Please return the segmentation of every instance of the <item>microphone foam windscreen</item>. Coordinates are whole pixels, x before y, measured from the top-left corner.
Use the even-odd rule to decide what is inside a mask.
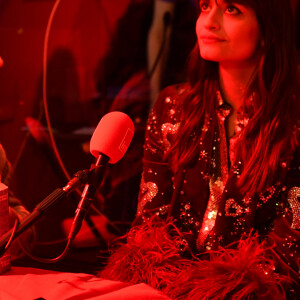
[[[122,112],[117,111],[113,111],[104,115],[98,124],[94,132],[90,142],[90,151],[93,156],[97,158],[99,154],[103,154],[109,157],[109,163],[113,164],[120,160],[124,155],[128,148],[134,135],[134,125],[132,121],[129,116]]]

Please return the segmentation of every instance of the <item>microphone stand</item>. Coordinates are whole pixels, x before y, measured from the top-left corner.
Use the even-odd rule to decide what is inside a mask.
[[[82,193],[80,201],[76,210],[75,215],[68,237],[68,239],[72,241],[75,237],[79,231],[81,227],[83,219],[85,218],[93,200],[93,198],[99,185],[103,178],[103,173],[102,169],[105,167],[109,160],[109,157],[103,154],[100,154],[97,159],[95,165],[92,166],[93,170],[95,170],[91,176],[90,176],[89,180],[85,185],[84,189]]]
[[[24,219],[15,229],[11,229],[0,238],[0,258],[7,249],[7,244],[9,240],[14,240],[26,230],[30,227],[38,220],[45,215],[45,213],[58,203],[64,198],[72,191],[79,186],[89,181],[89,179],[94,172],[96,168],[92,168],[89,170],[84,170],[77,172],[71,180],[63,188],[59,188],[55,190],[40,203],[34,208],[33,212]]]

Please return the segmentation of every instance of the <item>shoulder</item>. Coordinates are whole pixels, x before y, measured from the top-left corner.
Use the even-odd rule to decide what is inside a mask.
[[[188,83],[180,83],[182,84],[177,84],[168,86],[161,91],[159,96],[156,102],[158,102],[158,103],[164,100],[169,97],[176,101],[181,99],[182,98],[189,92],[190,88]]]
[[[180,125],[182,117],[181,113],[182,109],[182,104],[184,99],[189,91],[188,85],[184,84],[175,85],[169,86],[162,90],[149,115],[147,125],[145,137],[146,145],[150,140],[152,144],[158,145],[158,147],[164,150],[169,149],[170,145],[170,137],[176,133]]]
[[[163,89],[159,95],[157,100],[154,105],[151,114],[149,115],[157,119],[162,123],[168,122],[175,123],[180,121],[181,110],[183,102],[189,91],[189,85],[185,83],[179,84],[169,86]]]

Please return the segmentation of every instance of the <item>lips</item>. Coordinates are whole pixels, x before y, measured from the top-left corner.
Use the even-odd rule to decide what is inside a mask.
[[[201,36],[200,39],[203,42],[209,43],[218,42],[224,42],[225,40],[219,37],[213,36]]]

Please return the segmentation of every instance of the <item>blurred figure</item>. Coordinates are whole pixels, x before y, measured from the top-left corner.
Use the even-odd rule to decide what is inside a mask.
[[[1,182],[8,186],[9,215],[9,227],[12,228],[16,221],[20,222],[24,221],[22,220],[30,214],[23,205],[20,200],[16,198],[10,188],[11,169],[11,165],[7,158],[5,151],[2,145],[0,143],[0,170]],[[33,244],[34,238],[34,229],[30,228],[19,237],[26,248],[30,248]],[[23,256],[22,250],[18,243],[17,239],[12,244],[10,248],[10,253],[13,260],[22,256]]]
[[[147,67],[150,84],[150,107],[152,107],[160,91],[168,85],[182,82],[186,80],[185,66],[187,58],[196,40],[196,36],[194,33],[194,28],[197,16],[196,9],[196,0],[183,1],[179,0],[154,0],[153,17],[151,25],[148,33],[147,48]]]
[[[151,106],[153,105],[158,95],[161,90],[162,86],[161,87],[163,73],[165,72],[166,64],[170,48],[170,42],[172,30],[172,22],[174,17],[174,13],[176,0],[154,0],[153,17],[152,23],[148,35],[147,51],[148,67],[148,73],[150,77],[150,96]]]
[[[0,142],[0,178],[1,182],[8,186],[9,215],[9,227],[12,228],[16,221],[20,222],[30,214],[23,205],[19,199],[17,199],[10,188],[11,170],[11,165],[7,158],[6,153],[3,147]],[[29,229],[22,234],[19,238],[25,246],[32,246],[34,238],[34,229]],[[22,250],[19,245],[17,241],[12,243],[10,249],[10,253],[13,260],[22,256],[23,256]],[[0,69],[4,64],[2,57],[0,57]]]

